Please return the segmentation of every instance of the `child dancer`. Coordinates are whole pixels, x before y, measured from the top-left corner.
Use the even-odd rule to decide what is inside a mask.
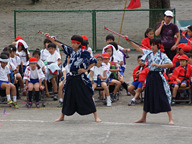
[[[147,49],[145,47],[149,48],[151,50],[150,40],[153,39],[154,39],[154,30],[152,28],[148,28],[145,33],[144,36],[146,37],[141,41],[141,45],[146,46],[144,47],[140,47],[143,49]],[[164,52],[164,47],[161,43],[160,45],[160,51],[163,52]]]
[[[19,108],[17,104],[16,88],[15,87],[11,82],[10,84],[10,70],[8,66],[8,64],[7,66],[9,60],[7,55],[2,54],[1,56],[0,54],[0,72],[1,70],[0,75],[0,88],[2,89],[6,89],[7,100],[7,104],[10,105],[11,103],[14,107],[15,108],[19,109],[17,108]],[[10,92],[10,90],[12,91],[13,98],[13,102],[11,99]]]
[[[41,85],[42,83],[42,79],[43,81],[45,77],[43,73],[41,68],[38,68],[37,63],[37,59],[33,57],[29,59],[29,65],[26,69],[24,76],[24,79],[26,83],[26,85],[25,89],[28,89],[28,98],[29,96],[28,108],[31,108],[32,106],[32,92],[34,88],[35,90],[35,95],[36,103],[36,107],[39,108],[39,89],[43,90],[45,88]]]
[[[59,118],[55,120],[56,122],[64,120],[64,116],[67,115],[69,116],[74,114],[76,112],[80,114],[81,115],[86,115],[92,113],[94,114],[95,120],[97,122],[101,122],[97,114],[95,105],[93,100],[92,97],[94,93],[93,92],[91,81],[89,80],[85,74],[88,70],[94,66],[96,62],[95,58],[91,57],[89,52],[85,50],[81,50],[81,43],[83,42],[83,38],[81,36],[75,35],[71,37],[71,44],[72,48],[64,44],[57,42],[52,39],[47,35],[47,38],[53,43],[59,46],[63,50],[65,54],[70,56],[70,61],[69,65],[70,73],[67,74],[67,77],[64,86],[64,101],[62,111],[60,118]],[[90,65],[88,67],[88,61]]]
[[[169,86],[162,73],[163,68],[169,68],[173,66],[171,61],[165,54],[160,52],[160,48],[161,40],[156,38],[151,40],[150,39],[151,49],[152,50],[148,50],[142,49],[131,41],[127,40],[132,46],[134,48],[139,52],[140,52],[144,54],[142,58],[141,59],[142,62],[146,63],[146,59],[148,58],[148,67],[150,71],[149,72],[147,76],[146,82],[145,93],[143,111],[142,118],[134,122],[136,123],[145,123],[146,121],[147,112],[153,113],[166,112],[168,113],[169,119],[169,125],[173,125],[174,123],[173,122],[171,110],[169,103],[171,102],[171,93],[169,87]]]
[[[188,86],[189,86],[190,82],[190,78],[192,75],[192,69],[190,64],[187,64],[187,63],[189,60],[188,56],[184,55],[183,55],[179,57],[180,61],[180,66],[177,67],[174,71],[174,72],[170,78],[170,83],[172,83],[173,91],[172,105],[175,105],[175,103],[177,91],[180,88],[178,87],[184,88]]]
[[[90,80],[93,81],[93,90],[97,87],[98,83],[99,83],[102,88],[103,86],[104,91],[106,95],[106,100],[107,106],[111,106],[111,102],[109,94],[109,90],[106,83],[107,73],[106,75],[107,69],[106,71],[105,67],[102,67],[102,63],[103,57],[101,55],[97,54],[96,56],[95,54],[95,57],[97,61],[97,62],[96,66],[93,66],[90,70]],[[98,78],[100,79],[100,83],[98,82]],[[93,78],[94,76],[94,80]]]
[[[148,66],[144,64],[141,60],[142,55],[139,55],[137,58],[139,66],[137,66],[133,71],[133,75],[132,73],[133,77],[133,81],[134,80],[132,84],[129,86],[128,87],[129,92],[135,97],[133,98],[132,98],[128,104],[128,106],[130,106],[135,105],[135,101],[139,98],[139,96],[143,89],[142,90],[143,84],[143,83],[139,81],[139,78],[140,74],[142,71],[143,70]],[[136,91],[136,92],[134,91],[135,89]]]
[[[27,43],[23,40],[22,41],[21,39],[17,41],[16,44],[17,52],[16,50],[16,55],[20,57],[20,59],[23,64],[23,71],[24,73],[29,59],[31,56],[28,50],[27,51],[28,47]]]

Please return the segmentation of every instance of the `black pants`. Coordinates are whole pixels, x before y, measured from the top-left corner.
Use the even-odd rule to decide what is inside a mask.
[[[169,58],[170,58],[172,62],[173,58],[176,54],[176,50],[172,51],[171,48],[164,48],[165,51],[164,52],[168,57]]]

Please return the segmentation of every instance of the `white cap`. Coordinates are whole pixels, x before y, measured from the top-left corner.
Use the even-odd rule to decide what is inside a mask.
[[[166,16],[173,17],[173,12],[169,10],[168,10],[166,11],[165,11],[164,15]]]

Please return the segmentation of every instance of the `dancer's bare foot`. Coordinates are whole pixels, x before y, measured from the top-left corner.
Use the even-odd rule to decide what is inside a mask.
[[[65,118],[61,117],[57,119],[56,118],[55,122],[64,121],[64,119]]]
[[[95,122],[102,122],[101,118],[100,120],[98,116],[95,120]]]
[[[170,125],[174,125],[174,124],[173,120],[170,120],[168,124]]]
[[[146,119],[140,119],[134,122],[135,123],[146,123]]]

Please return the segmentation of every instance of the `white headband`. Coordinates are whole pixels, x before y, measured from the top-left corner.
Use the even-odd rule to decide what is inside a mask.
[[[0,57],[0,61],[3,62],[9,62],[9,59],[1,59]]]

